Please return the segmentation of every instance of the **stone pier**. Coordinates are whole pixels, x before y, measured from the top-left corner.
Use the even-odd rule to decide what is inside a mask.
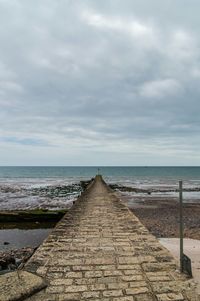
[[[114,301],[167,301],[171,300],[178,301],[195,301],[199,300],[194,290],[193,281],[180,274],[173,258],[170,254],[159,242],[155,237],[151,235],[138,219],[104,182],[101,176],[97,176],[73,206],[34,254],[25,267],[27,271],[45,278],[47,287],[26,300],[35,301],[91,300]]]

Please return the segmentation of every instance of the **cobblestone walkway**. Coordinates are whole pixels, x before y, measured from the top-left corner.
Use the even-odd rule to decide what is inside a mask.
[[[86,192],[77,200],[75,204],[40,247],[28,263],[26,269],[46,278],[49,286],[44,290],[27,300],[31,301],[46,300],[52,301],[57,300],[89,300],[120,301],[148,301],[157,300],[164,301],[173,300],[180,301],[187,300],[198,301],[192,287],[192,283],[178,273],[173,259],[168,251],[162,247],[156,238],[152,236],[140,222],[103,182],[100,176],[97,176]]]

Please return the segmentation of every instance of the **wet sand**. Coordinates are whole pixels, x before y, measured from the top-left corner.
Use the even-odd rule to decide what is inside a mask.
[[[149,230],[151,233],[157,237],[179,237],[179,204],[175,198],[153,198],[149,197],[143,198],[141,200],[137,197],[136,201],[125,196],[121,196],[123,200],[128,203],[129,207],[134,213]],[[184,235],[184,237],[189,238],[200,240],[200,202],[188,202],[183,205]]]

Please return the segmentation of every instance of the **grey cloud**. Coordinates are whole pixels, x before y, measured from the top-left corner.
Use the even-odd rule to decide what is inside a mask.
[[[0,134],[2,138],[4,152],[11,153],[9,139],[15,136],[15,145],[26,139],[34,139],[49,148],[52,156],[49,162],[56,156],[55,147],[62,163],[68,164],[87,149],[86,162],[92,157],[92,162],[98,161],[99,152],[110,158],[110,153],[115,152],[121,158],[119,163],[123,164],[121,153],[141,152],[155,163],[158,150],[166,148],[163,157],[168,151],[171,155],[167,164],[173,164],[176,156],[173,152],[183,149],[189,153],[193,144],[193,153],[198,157],[197,150],[199,146],[198,133],[200,127],[199,114],[199,81],[200,77],[199,54],[199,35],[197,9],[198,3],[194,0],[190,4],[190,10],[185,9],[181,0],[163,2],[156,0],[148,2],[127,0],[123,3],[117,0],[101,1],[62,1],[56,2],[52,0],[29,2],[24,0],[6,1],[0,0],[0,18],[1,22],[0,33]],[[131,154],[127,159],[126,164],[136,164]],[[69,160],[64,157],[63,150],[66,146]],[[33,161],[39,160],[38,153]],[[155,142],[152,150],[151,141]],[[81,158],[77,163],[82,164]]]

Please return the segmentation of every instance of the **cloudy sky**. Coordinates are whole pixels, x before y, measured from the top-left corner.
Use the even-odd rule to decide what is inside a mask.
[[[200,165],[200,20],[199,16],[200,6],[199,0],[169,0],[165,1],[155,0],[58,0],[0,0],[0,165]]]

